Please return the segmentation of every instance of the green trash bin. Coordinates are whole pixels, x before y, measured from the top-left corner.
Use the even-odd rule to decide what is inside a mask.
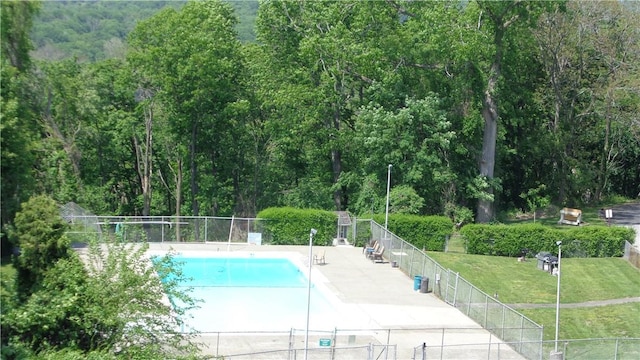
[[[414,288],[413,286],[414,291],[418,291],[419,290],[421,286],[422,276],[418,275],[414,276]]]

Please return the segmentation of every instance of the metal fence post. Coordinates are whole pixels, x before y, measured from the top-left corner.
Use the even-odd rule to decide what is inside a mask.
[[[216,341],[216,357],[220,356],[219,355],[219,348],[220,336],[220,332],[217,332]]]
[[[443,358],[444,351],[445,333],[445,328],[442,328],[441,344],[440,359],[442,360]]]
[[[337,331],[339,330],[336,328],[334,328],[331,345],[331,348],[330,359],[333,360],[335,359],[336,347]]]
[[[206,243],[208,240],[208,217],[205,217],[204,219],[205,223],[204,230],[204,242]]]
[[[414,275],[412,271],[413,263],[413,258],[415,253],[415,249],[413,252],[412,250],[411,256],[409,270],[409,276],[410,276]]]
[[[292,356],[293,344],[293,333],[294,329],[292,328],[290,329],[289,338],[289,360],[293,360],[291,354]],[[295,354],[294,357],[295,359]],[[294,351],[295,353],[295,350]]]
[[[385,359],[388,359],[388,348],[390,343],[391,329],[388,329],[387,344],[386,342],[385,351]]]
[[[489,311],[488,312],[489,304],[489,297],[487,296],[485,296],[485,305],[484,318],[484,322],[483,327],[486,328],[487,328],[488,317]]]

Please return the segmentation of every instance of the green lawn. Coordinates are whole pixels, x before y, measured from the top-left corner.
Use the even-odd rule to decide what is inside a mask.
[[[604,306],[600,307],[560,309],[560,324],[559,339],[608,338],[623,337],[640,338],[640,326],[637,325],[640,318],[640,303],[628,303],[628,304]],[[539,324],[544,325],[544,340],[553,340],[555,336],[555,308],[549,309],[522,309],[518,311]]]
[[[536,259],[529,259],[525,262],[519,262],[514,258],[433,252],[427,254],[445,267],[459,272],[461,276],[488,294],[498,293],[500,301],[510,304],[524,303],[555,304],[556,299],[557,277],[538,269]],[[571,303],[631,297],[640,297],[640,271],[621,258],[562,258],[561,303]],[[640,328],[636,325],[640,318],[640,303],[573,309],[560,309],[560,337],[566,339],[605,337],[640,337]],[[544,339],[553,339],[555,334],[555,307],[550,309],[523,309],[519,311],[545,327]]]
[[[1,258],[0,267],[0,282],[4,283],[6,282],[10,283],[15,275],[15,270],[12,265],[10,256],[5,256]],[[4,289],[3,286],[0,290],[4,296]]]

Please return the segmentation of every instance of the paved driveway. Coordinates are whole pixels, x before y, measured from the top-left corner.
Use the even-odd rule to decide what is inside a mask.
[[[636,232],[636,236],[634,246],[640,248],[640,201],[635,203],[630,203],[616,206],[612,207],[613,214],[612,223],[619,225],[633,227]]]
[[[612,221],[617,224],[622,225],[640,225],[640,202],[636,203],[631,203],[627,204],[619,205],[612,207],[613,213],[613,217]]]

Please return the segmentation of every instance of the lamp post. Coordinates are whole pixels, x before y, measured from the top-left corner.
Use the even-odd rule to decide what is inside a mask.
[[[311,284],[312,257],[312,253],[313,237],[317,232],[317,230],[312,228],[310,231],[309,240],[308,275],[307,303],[306,323],[305,334],[305,340],[304,359],[307,360],[308,352],[308,337],[309,333],[310,311]]]
[[[555,353],[559,352],[558,351],[558,346],[559,324],[559,319],[560,299],[560,295],[561,265],[561,247],[562,241],[557,241],[556,243],[558,247],[558,252],[557,275],[557,291],[556,308],[555,331]]]
[[[387,236],[388,219],[389,205],[390,183],[391,170],[392,166],[390,163],[388,166],[387,192],[386,193],[386,200],[385,221],[385,239]]]

